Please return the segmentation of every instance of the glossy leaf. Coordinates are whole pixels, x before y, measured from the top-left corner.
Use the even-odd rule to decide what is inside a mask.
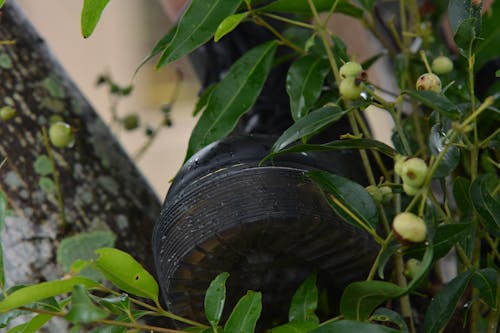
[[[82,285],[88,288],[99,287],[98,283],[89,279],[81,277],[72,277],[72,278],[61,280],[45,282],[25,287],[17,290],[11,293],[4,299],[0,303],[0,312],[5,312],[17,308],[51,297],[70,292],[75,285]]]
[[[290,67],[286,80],[286,89],[290,99],[290,105],[292,117],[296,121],[306,115],[319,97],[321,92],[324,80],[329,71],[329,67],[328,63],[325,59],[312,56],[304,56],[295,61]]]
[[[97,320],[105,319],[109,314],[108,312],[100,308],[93,304],[86,291],[83,286],[79,285],[74,286],[71,298],[71,307],[69,312],[65,315],[65,319],[74,324],[84,323],[90,323]]]
[[[371,319],[376,321],[383,322],[389,322],[397,325],[401,331],[403,333],[408,332],[408,328],[406,323],[404,319],[401,314],[392,310],[385,308],[377,308],[373,314]]]
[[[442,178],[450,175],[453,170],[457,167],[460,161],[460,149],[452,144],[446,152],[440,162],[436,170],[433,175],[433,178]],[[429,136],[429,141],[428,143],[431,153],[435,156],[439,155],[445,148],[445,145],[449,144],[446,137],[446,132],[442,128],[441,124],[435,124],[431,129]]]
[[[176,33],[177,27],[177,25],[175,25],[158,41],[157,41],[153,48],[147,56],[143,59],[134,72],[134,76],[138,72],[141,67],[151,59],[162,52],[168,45],[172,40]]]
[[[3,261],[3,251],[2,240],[1,236],[3,232],[3,229],[5,222],[7,206],[7,198],[4,193],[4,192],[0,190],[0,290],[3,290],[5,285],[5,277]]]
[[[213,327],[217,327],[220,321],[225,302],[226,296],[226,281],[229,276],[229,273],[225,272],[218,275],[210,284],[206,292],[204,302],[205,314],[209,322]]]
[[[401,333],[401,331],[390,328],[385,326],[364,322],[349,320],[340,320],[321,326],[314,330],[310,331],[310,333],[332,333],[336,332],[343,333]]]
[[[326,127],[337,121],[349,111],[340,109],[340,107],[336,106],[326,106],[317,110],[313,111],[299,119],[282,134],[274,144],[272,148],[272,152],[275,153],[285,148],[292,143],[300,139],[317,133]]]
[[[377,270],[378,276],[382,279],[384,279],[385,273],[385,268],[387,264],[398,249],[402,248],[401,247],[400,243],[397,241],[395,241],[387,247],[382,253],[380,256],[379,260],[379,264]]]
[[[464,223],[449,223],[437,226],[432,245],[434,249],[434,261],[443,257],[450,251],[454,244],[465,238],[468,234],[470,230],[471,225]],[[422,255],[426,249],[426,246],[422,244],[417,244],[408,249],[406,252],[409,255],[415,256]]]
[[[439,332],[446,325],[456,309],[456,307],[466,288],[472,276],[473,271],[466,271],[456,277],[443,287],[440,291],[432,300],[426,312],[424,323],[424,331],[427,333]]]
[[[405,289],[393,283],[382,281],[362,281],[349,284],[343,293],[340,303],[340,312],[344,317],[345,319],[362,321],[366,320],[379,305],[388,299],[397,298],[405,292]]]
[[[299,287],[295,293],[292,298],[291,305],[289,311],[289,321],[310,321],[315,323],[319,323],[319,320],[315,313],[318,305],[318,290],[316,286],[316,274],[311,274]]]
[[[363,186],[346,178],[318,170],[307,172],[307,175],[319,185],[327,194],[332,195],[329,199],[330,204],[335,211],[339,215],[347,222],[355,226],[360,227],[358,220],[365,225],[365,228],[369,228],[375,230],[378,224],[378,210],[372,198]]]
[[[465,20],[461,22],[455,35],[454,38],[456,44],[459,48],[463,56],[469,57],[470,53],[474,50],[475,42],[479,35],[475,28],[476,26],[476,19],[471,18]]]
[[[228,73],[224,78],[217,86],[212,93],[205,110],[199,120],[192,132],[190,137],[186,160],[203,147],[229,134],[237,124],[239,118],[252,107],[260,93],[270,70],[277,46],[276,41],[271,41],[256,47],[246,53],[237,61],[232,65]]]
[[[206,42],[213,36],[219,25],[226,17],[234,13],[241,3],[241,0],[192,0],[189,6],[180,19],[174,36],[168,45],[164,48],[163,53],[157,64],[157,68],[163,67],[189,53]]]
[[[469,189],[471,184],[469,179],[459,176],[454,179],[453,186],[453,195],[456,202],[458,208],[461,212],[463,216],[469,216],[472,214],[473,210],[472,202],[470,198]]]
[[[116,237],[112,232],[106,231],[93,231],[95,232],[84,233],[69,237],[63,239],[60,244],[57,250],[57,262],[62,267],[65,272],[69,272],[74,262],[78,260],[91,260],[97,258],[95,251],[96,250],[103,247],[113,247]],[[96,280],[102,278],[102,275],[89,267],[88,269],[84,269],[80,274],[81,275]]]
[[[110,296],[98,299],[98,303],[107,309],[111,312],[118,314],[123,313],[129,311],[130,307],[130,303],[129,296],[126,294],[122,294],[118,296]]]
[[[470,188],[470,195],[474,208],[483,219],[489,229],[495,232],[500,232],[500,196],[498,193],[493,196],[492,192],[499,183],[498,177],[494,174],[484,174],[475,179]]]
[[[479,296],[491,309],[496,309],[499,304],[497,304],[497,298],[496,300],[498,285],[498,280],[499,272],[492,268],[486,268],[475,272],[472,278],[472,283],[479,291]]]
[[[39,331],[52,317],[51,315],[45,314],[39,314],[34,317],[28,322],[14,327],[10,329],[7,333],[34,333]]]
[[[133,257],[126,253],[117,249],[111,248],[102,248],[95,251],[99,256],[95,262],[95,266],[109,281],[122,290],[128,293],[138,296],[148,298],[158,303],[159,286],[155,280]]]
[[[255,329],[256,323],[260,316],[262,309],[262,296],[260,292],[248,291],[246,295],[241,298],[236,305],[229,317],[224,327],[224,333],[253,333]]]
[[[466,20],[471,19],[476,19],[476,29],[478,36],[481,28],[481,10],[482,0],[480,6],[476,5],[477,1],[467,0],[450,0],[448,6],[448,14],[450,25],[454,34],[456,34],[458,30],[461,23]]]
[[[81,15],[81,26],[82,34],[84,38],[88,38],[93,32],[99,20],[104,9],[110,1],[108,0],[84,0],[83,7]]]
[[[456,105],[444,96],[439,94],[432,91],[420,91],[406,90],[404,92],[423,104],[432,109],[438,112],[442,115],[451,119],[456,120],[460,119],[460,112]]]
[[[397,153],[393,148],[377,140],[367,139],[360,138],[362,139],[348,139],[338,140],[323,144],[298,144],[271,154],[264,159],[266,160],[282,154],[304,152],[311,152],[332,151],[354,149],[369,149],[376,150],[390,157],[394,157]]]
[[[210,85],[206,88],[205,89],[199,97],[192,114],[193,116],[197,116],[199,113],[204,111],[207,105],[211,95],[214,89],[216,88],[217,84],[215,83]]]
[[[248,16],[248,12],[243,13],[235,14],[234,14],[225,18],[220,24],[215,32],[214,39],[215,42],[219,41],[220,39],[235,29],[241,22],[244,19]]]
[[[282,325],[281,325],[270,330],[270,333],[306,333],[318,327],[318,324],[310,321],[293,321],[286,324]]]
[[[311,15],[311,11],[308,0],[277,0],[266,6],[259,8],[259,11],[265,11],[285,13],[290,13]],[[353,5],[347,1],[340,0],[336,5],[335,12],[341,13],[358,18],[363,17],[363,9]],[[335,1],[329,0],[312,0],[317,11],[320,12],[329,11]]]

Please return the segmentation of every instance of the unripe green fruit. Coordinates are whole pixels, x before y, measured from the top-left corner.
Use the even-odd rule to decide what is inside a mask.
[[[452,71],[453,69],[453,62],[448,57],[444,56],[439,56],[433,60],[432,65],[431,64],[432,71],[438,74],[446,74]]]
[[[418,90],[433,91],[437,93],[441,92],[442,88],[441,81],[438,76],[432,73],[425,73],[419,77],[416,83],[416,89]]]
[[[383,194],[382,193],[378,187],[374,185],[370,185],[365,188],[375,202],[375,203],[379,204],[378,203],[382,202],[383,198]]]
[[[420,269],[421,263],[420,261],[414,258],[411,258],[406,262],[405,267],[404,272],[403,272],[405,276],[411,279],[413,279],[417,274]]]
[[[404,184],[414,187],[420,187],[424,182],[427,175],[428,169],[427,165],[423,159],[417,158],[410,158],[403,163],[401,175]]]
[[[403,189],[406,194],[410,196],[414,196],[418,193],[419,189],[418,187],[414,187],[404,183],[403,185]]]
[[[402,167],[408,156],[398,155],[395,157],[395,161],[394,170],[397,175],[401,176],[402,172]]]
[[[339,74],[342,79],[344,79],[350,77],[355,77],[360,73],[363,71],[362,67],[359,63],[351,61],[350,61],[341,66],[339,70]]]
[[[340,82],[339,89],[340,95],[348,99],[353,100],[359,98],[360,95],[362,90],[360,84],[355,81],[357,81],[355,77],[347,77]]]
[[[392,201],[393,197],[393,193],[391,187],[387,186],[381,186],[379,189],[382,194],[382,203],[385,204],[386,204]]]
[[[52,144],[56,147],[60,148],[64,148],[72,146],[74,142],[74,137],[73,132],[71,128],[67,123],[61,122],[56,122],[50,126],[49,131],[49,137]]]
[[[0,109],[0,119],[6,121],[10,120],[16,116],[17,112],[14,108],[7,106],[5,106]]]
[[[123,127],[127,130],[133,130],[139,127],[139,118],[137,114],[133,113],[126,115],[122,120]]]
[[[399,214],[395,217],[393,221],[392,228],[396,237],[403,243],[416,243],[425,241],[427,234],[427,228],[426,224],[423,219],[412,213],[404,212]]]

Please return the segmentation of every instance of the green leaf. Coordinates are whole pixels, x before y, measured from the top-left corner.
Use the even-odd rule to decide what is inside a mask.
[[[304,56],[295,61],[290,67],[286,80],[286,89],[290,99],[290,104],[292,117],[296,121],[306,115],[319,97],[322,89],[324,79],[329,72],[329,67],[328,62],[324,59],[311,56]]]
[[[321,326],[314,330],[310,331],[310,333],[332,333],[336,332],[343,333],[401,333],[401,331],[390,328],[385,326],[363,322],[348,320],[340,320]]]
[[[333,209],[347,222],[355,226],[360,227],[360,222],[364,224],[366,228],[375,230],[378,224],[378,210],[372,198],[363,186],[346,178],[318,170],[307,172],[308,176],[313,180],[327,193],[331,195],[328,200]]]
[[[109,314],[108,312],[94,305],[84,287],[80,285],[74,285],[73,292],[71,298],[71,304],[70,311],[65,315],[65,319],[74,324],[84,323],[82,324],[90,323],[97,320],[105,319]]]
[[[471,52],[473,51],[476,44],[475,42],[479,35],[479,33],[475,30],[476,24],[476,19],[471,18],[461,22],[455,35],[454,34],[454,39],[456,44],[459,48],[461,50],[461,54],[466,57],[469,57]]]
[[[315,313],[318,305],[318,290],[316,286],[316,274],[311,274],[299,287],[295,293],[292,298],[291,305],[289,311],[289,321],[310,321],[318,325],[319,320]]]
[[[339,120],[342,116],[348,112],[347,110],[343,110],[337,106],[325,106],[306,115],[299,119],[282,134],[273,145],[272,150],[273,153],[278,152],[297,140],[317,133],[326,127]]]
[[[122,294],[118,296],[109,296],[104,298],[100,298],[98,299],[98,303],[103,306],[111,312],[116,313],[114,314],[127,313],[130,309],[130,303],[129,296],[126,294]]]
[[[282,154],[304,152],[310,152],[331,151],[353,149],[371,149],[376,150],[390,157],[396,156],[397,152],[391,147],[379,141],[370,139],[345,139],[341,140],[338,140],[323,144],[298,144],[268,155],[264,160],[266,160]]]
[[[126,253],[117,249],[111,248],[102,248],[95,251],[99,256],[95,263],[97,268],[109,281],[122,290],[128,293],[153,300],[156,304],[158,302],[159,288],[156,281],[133,257]]]
[[[64,238],[61,242],[57,250],[57,262],[62,267],[65,272],[69,272],[74,262],[78,260],[86,261],[98,258],[94,251],[103,247],[110,247],[114,246],[116,237],[112,232],[106,231],[94,231],[94,232],[78,234],[70,237]],[[89,267],[88,269],[84,269],[79,275],[97,280],[103,277],[97,272]]]
[[[346,319],[362,321],[366,320],[379,305],[386,300],[398,297],[404,293],[405,289],[393,283],[382,281],[361,281],[349,284],[343,293],[340,303],[340,312],[344,317]]]
[[[0,313],[0,328],[4,328],[8,325],[11,320],[23,315],[30,314],[30,312],[29,311],[19,310],[14,310],[4,313]]]
[[[212,327],[217,327],[220,321],[225,302],[226,296],[226,281],[229,276],[229,273],[223,272],[216,277],[210,284],[206,292],[205,298],[204,302],[205,314],[208,320]]]
[[[262,296],[260,292],[248,291],[246,295],[241,298],[236,305],[231,314],[224,327],[224,333],[253,333],[255,329],[256,323],[260,316],[262,309]]]
[[[205,110],[192,132],[189,142],[186,160],[199,150],[209,144],[229,134],[237,124],[239,118],[252,107],[260,93],[271,68],[272,63],[277,46],[276,41],[270,41],[254,48],[246,53],[237,61],[232,65],[228,73],[224,78],[217,86],[212,93]]]
[[[310,321],[293,321],[288,323],[287,323],[274,328],[269,332],[271,333],[306,333],[318,327],[318,324]]]
[[[61,280],[45,282],[25,287],[17,290],[11,293],[4,299],[0,303],[0,313],[8,311],[51,297],[70,292],[75,285],[82,285],[88,288],[94,288],[99,286],[99,283],[83,277],[73,277],[65,280]]]
[[[34,317],[28,322],[17,326],[10,329],[7,333],[34,333],[39,331],[52,317],[51,315],[45,314],[39,314]]]
[[[99,20],[104,9],[109,2],[109,0],[84,0],[83,7],[81,15],[81,26],[82,34],[84,38],[88,38],[93,32]]]
[[[42,176],[45,176],[50,174],[53,173],[53,168],[49,158],[47,155],[39,155],[36,160],[34,164],[34,168],[36,173]]]
[[[0,8],[2,8],[5,3],[6,0],[0,0]]]
[[[442,115],[451,119],[456,120],[460,119],[460,112],[456,105],[444,96],[439,94],[432,91],[421,91],[405,90],[404,92],[423,104],[432,109],[438,112]]]
[[[495,75],[496,75],[497,78],[500,77],[500,70],[497,70]]]
[[[399,242],[397,241],[393,241],[382,253],[379,258],[379,264],[377,270],[378,274],[381,279],[384,279],[385,273],[384,274],[385,268],[385,267],[391,258],[401,246]]]
[[[40,177],[39,181],[39,185],[42,190],[46,193],[50,193],[54,191],[56,188],[54,181],[53,182],[52,178],[46,177]]]
[[[234,13],[241,3],[241,0],[192,0],[189,6],[180,19],[174,36],[168,45],[164,48],[163,53],[156,66],[158,68],[163,67],[189,53],[206,42],[213,36],[219,25],[226,17]]]
[[[377,308],[373,314],[371,319],[376,321],[383,322],[389,322],[397,325],[402,332],[408,332],[408,328],[406,323],[404,319],[401,314],[392,310],[385,308]]]
[[[494,196],[492,191],[498,186],[499,182],[498,177],[494,174],[484,174],[475,179],[470,188],[470,195],[474,208],[483,219],[488,228],[493,231],[496,232],[500,231],[500,196],[497,192]]]
[[[436,170],[432,176],[434,178],[442,178],[450,175],[453,170],[457,167],[460,161],[460,149],[452,144],[442,158]],[[445,146],[449,143],[447,139],[445,130],[442,128],[441,124],[435,124],[431,129],[429,136],[428,142],[429,148],[431,152],[434,156],[438,156],[445,148]]]
[[[0,289],[3,290],[5,286],[5,277],[3,261],[3,253],[2,238],[1,236],[3,232],[3,226],[4,228],[7,206],[7,198],[4,193],[4,192],[0,190]]]
[[[172,40],[176,33],[177,27],[179,26],[175,25],[158,41],[148,55],[143,59],[134,72],[134,76],[135,76],[142,66],[146,63],[151,59],[162,52],[168,45]]]
[[[301,14],[312,15],[308,0],[277,0],[266,6],[258,9],[261,11]],[[359,18],[363,17],[363,9],[353,5],[347,1],[340,0],[337,4],[334,12],[342,13],[354,17]],[[330,10],[335,1],[329,0],[313,0],[315,7],[318,12],[322,12]]]
[[[93,330],[92,333],[125,333],[130,332],[126,328],[122,326],[107,325],[105,326],[101,326]],[[147,315],[151,315],[154,314],[150,311],[138,310],[131,310],[130,312],[132,316],[136,321]],[[118,322],[130,323],[131,320],[128,314],[122,314],[113,319]],[[190,331],[186,329],[185,331]]]
[[[232,31],[240,24],[242,20],[248,16],[248,12],[243,12],[245,13],[234,14],[225,18],[219,25],[217,28],[215,32],[214,39],[215,42],[219,41],[221,38]]]
[[[459,176],[454,179],[453,185],[453,195],[459,209],[463,216],[470,216],[473,211],[472,201],[471,201],[469,192],[470,186],[470,180],[463,177]]]
[[[446,255],[456,243],[463,239],[468,235],[471,225],[466,223],[450,223],[444,224],[438,226],[435,233],[432,245],[434,250],[434,260],[440,259]],[[416,244],[407,250],[406,254],[413,256],[417,256],[423,254],[427,247],[423,244]]]
[[[448,6],[448,14],[450,25],[454,34],[456,34],[458,30],[461,23],[466,20],[471,19],[476,19],[476,30],[478,37],[480,32],[481,26],[481,13],[482,1],[480,6],[473,4],[478,1],[466,0],[450,0]]]
[[[498,305],[496,300],[498,285],[498,278],[499,272],[492,268],[486,268],[475,272],[472,278],[472,283],[479,291],[479,295],[482,300],[492,309],[496,309]]]
[[[216,88],[217,84],[215,83],[210,85],[203,91],[196,104],[192,114],[193,117],[198,115],[199,113],[204,111],[207,105],[213,91]]]
[[[473,274],[473,271],[469,270],[456,277],[443,287],[440,291],[432,300],[426,312],[424,323],[424,331],[427,333],[439,332],[447,323],[456,309],[456,307],[468,284]]]
[[[402,296],[411,292],[419,286],[426,276],[433,263],[434,255],[434,248],[431,243],[427,247],[420,264],[419,269],[411,281],[408,285],[405,291],[399,296]]]

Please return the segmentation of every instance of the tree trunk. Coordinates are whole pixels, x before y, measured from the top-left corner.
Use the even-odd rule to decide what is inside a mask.
[[[55,260],[55,253],[61,238],[81,232],[95,230],[110,230],[116,235],[116,246],[129,252],[153,273],[150,241],[152,228],[160,210],[160,202],[143,177],[99,117],[52,55],[42,39],[11,0],[3,7],[0,18],[0,107],[9,106],[17,110],[17,116],[8,121],[0,121],[0,162],[6,158],[6,162],[0,169],[0,188],[7,195],[11,213],[7,218],[3,234],[4,259],[7,285],[36,282],[60,277]],[[35,168],[35,163],[41,154],[49,156],[42,134],[49,126],[49,119],[54,115],[60,116],[75,129],[75,146],[63,149],[51,147],[60,181],[60,198],[57,190],[43,185],[43,181],[58,185],[55,176],[49,175],[40,182],[43,173]]]

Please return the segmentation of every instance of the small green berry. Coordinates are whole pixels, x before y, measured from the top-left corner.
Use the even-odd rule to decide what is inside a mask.
[[[74,142],[74,137],[72,129],[67,123],[63,122],[56,122],[50,126],[49,131],[49,137],[52,144],[56,147],[60,148],[64,148],[72,146]]]
[[[392,225],[392,229],[396,237],[403,243],[416,243],[425,241],[427,234],[427,228],[426,224],[423,219],[412,213],[408,212],[404,212],[397,215],[394,219]]]
[[[402,172],[402,167],[407,158],[407,156],[400,155],[396,155],[395,159],[394,170],[397,175],[401,176]]]
[[[382,195],[382,202],[383,204],[387,204],[392,201],[393,197],[393,193],[391,187],[387,186],[382,186],[379,188]]]
[[[351,61],[350,61],[341,66],[339,70],[339,74],[342,79],[344,79],[350,77],[356,77],[363,71],[362,67],[359,63]]]
[[[450,73],[453,69],[453,63],[450,58],[449,58],[445,56],[439,56],[433,60],[431,67],[433,72],[437,73],[438,74],[445,74]]]
[[[0,119],[5,120],[3,121],[8,121],[15,117],[17,115],[17,111],[13,108],[8,106],[5,106],[0,109]]]
[[[340,82],[339,89],[340,95],[348,99],[353,100],[359,98],[360,95],[362,90],[361,86],[355,77],[347,77]]]
[[[424,160],[414,157],[416,158],[411,158],[407,160],[403,163],[402,169],[401,176],[403,183],[413,187],[421,187],[427,175],[428,169],[427,165]]]
[[[441,92],[442,88],[441,81],[438,76],[432,73],[425,73],[420,76],[417,80],[416,85],[416,90],[420,90],[431,91],[438,93]]]
[[[412,279],[416,276],[420,269],[421,263],[420,261],[414,258],[409,258],[411,259],[407,260],[405,264],[404,275],[410,279]]]
[[[127,115],[122,119],[122,121],[123,127],[127,130],[133,130],[139,127],[139,123],[140,123],[138,114],[132,113]]]
[[[370,185],[365,188],[372,198],[377,204],[382,202],[383,198],[383,194],[382,193],[378,187],[374,185]]]

